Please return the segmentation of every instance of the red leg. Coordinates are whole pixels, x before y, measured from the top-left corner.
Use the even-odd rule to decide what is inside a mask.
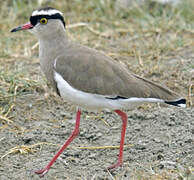
[[[79,133],[79,129],[80,121],[81,112],[82,111],[78,110],[76,116],[76,122],[75,127],[71,135],[63,145],[60,149],[55,155],[46,167],[40,170],[34,172],[37,174],[39,174],[40,177],[43,177],[48,171],[52,165],[60,155],[65,149],[75,138]]]
[[[121,137],[120,144],[120,149],[117,163],[112,165],[113,166],[108,167],[108,169],[114,169],[122,165],[123,153],[123,149],[125,137],[125,135],[127,124],[127,117],[126,113],[125,113],[120,110],[115,110],[116,113],[121,117],[123,125],[122,123]]]

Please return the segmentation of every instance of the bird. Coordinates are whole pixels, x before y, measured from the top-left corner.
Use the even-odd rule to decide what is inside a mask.
[[[130,110],[144,103],[162,103],[182,107],[186,107],[186,99],[171,90],[156,83],[141,77],[131,72],[124,66],[105,54],[94,49],[73,41],[69,38],[66,32],[66,25],[62,12],[52,7],[43,7],[33,11],[29,19],[28,23],[19,26],[11,30],[11,32],[15,32],[23,30],[27,30],[35,35],[39,41],[39,51],[40,67],[46,78],[54,90],[61,98],[77,107],[75,126],[70,136],[51,160],[45,167],[39,170],[35,171],[35,173],[42,177],[47,173],[55,161],[71,142],[78,136],[79,132],[80,121],[81,113],[83,109],[94,111],[99,110],[111,110],[120,116],[122,123],[121,135],[119,153],[117,162],[108,168],[110,171],[122,166],[123,160],[123,149],[128,118],[124,110]]]

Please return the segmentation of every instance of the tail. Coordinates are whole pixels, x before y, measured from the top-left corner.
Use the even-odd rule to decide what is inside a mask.
[[[182,98],[183,99],[179,99],[174,101],[165,101],[166,104],[172,105],[182,107],[184,107],[185,109],[186,105],[186,99]]]

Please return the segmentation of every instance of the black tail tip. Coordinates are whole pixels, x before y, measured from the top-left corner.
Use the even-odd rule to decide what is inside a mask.
[[[173,101],[165,101],[166,104],[172,105],[182,107],[184,107],[185,109],[186,105],[186,99],[182,98],[184,99],[180,99]]]

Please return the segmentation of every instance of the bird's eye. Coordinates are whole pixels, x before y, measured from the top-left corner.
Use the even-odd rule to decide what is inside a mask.
[[[41,24],[47,24],[47,19],[45,18],[41,18],[40,21]]]

